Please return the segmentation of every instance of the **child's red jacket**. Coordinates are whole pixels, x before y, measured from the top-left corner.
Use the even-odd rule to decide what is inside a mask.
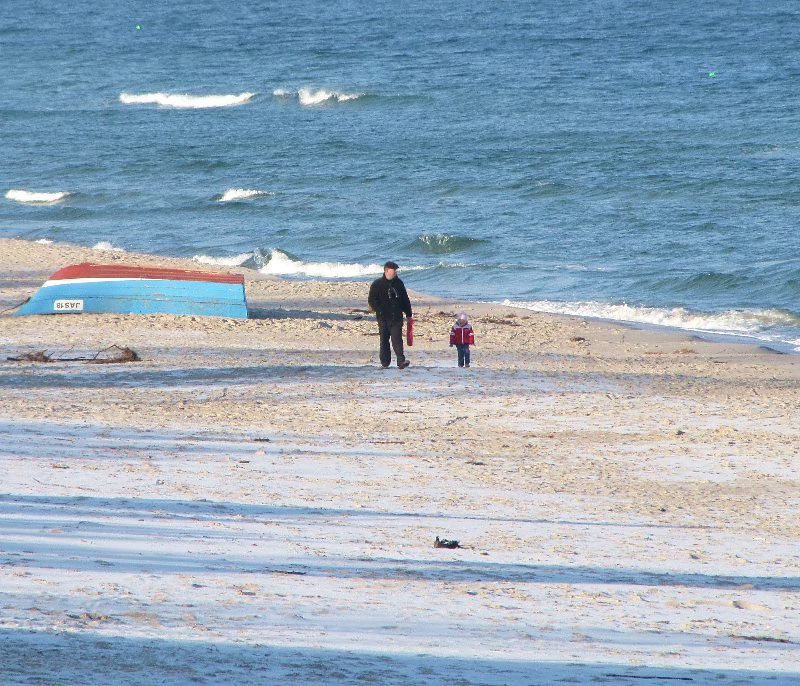
[[[463,325],[456,324],[453,325],[450,334],[450,344],[465,344],[469,345],[474,344],[474,332],[471,324],[467,323]]]

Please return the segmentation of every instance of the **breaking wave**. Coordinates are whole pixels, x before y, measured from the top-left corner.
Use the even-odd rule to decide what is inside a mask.
[[[119,99],[122,104],[154,104],[164,107],[179,109],[191,109],[214,108],[236,106],[248,103],[254,97],[256,93],[247,92],[236,95],[210,95],[200,96],[184,94],[173,94],[158,92],[157,93],[135,94],[121,93]]]
[[[116,247],[109,241],[101,241],[92,246],[92,249],[100,251],[105,251],[124,252],[123,248]]]
[[[239,254],[235,256],[223,257],[216,257],[204,255],[195,255],[192,259],[197,262],[210,265],[235,267],[240,266],[247,266],[247,263],[253,261],[256,255],[253,252]]]
[[[215,199],[219,202],[229,202],[243,200],[270,195],[274,195],[274,193],[266,191],[251,189],[236,188],[226,189],[226,191]]]
[[[383,272],[383,265],[376,263],[369,264],[334,262],[319,262],[305,261],[280,250],[274,249],[266,251],[258,250],[233,256],[218,257],[206,255],[197,255],[192,259],[203,264],[226,266],[237,266],[255,269],[261,273],[276,276],[293,276],[329,279],[341,279],[380,276]],[[402,267],[402,271],[414,271],[426,269],[422,266]]]
[[[786,310],[776,309],[731,310],[715,313],[706,313],[694,312],[681,307],[671,308],[635,307],[624,304],[611,304],[595,302],[555,302],[549,301],[517,302],[506,300],[502,304],[542,312],[659,326],[713,334],[748,336],[773,340],[772,336],[758,336],[763,332],[784,327],[799,327],[800,317]]]
[[[420,236],[410,244],[409,248],[422,252],[432,254],[448,254],[461,251],[468,250],[474,247],[487,243],[486,239],[481,239],[442,233],[435,233],[433,234],[424,234]]]
[[[9,189],[5,195],[6,199],[17,202],[34,205],[48,205],[57,203],[63,200],[71,194],[70,192],[38,192],[16,189]]]
[[[346,93],[322,89],[301,88],[298,92],[284,89],[276,89],[272,92],[275,97],[286,98],[290,98],[297,97],[300,104],[304,106],[315,106],[330,102],[345,102],[355,100],[366,96],[366,93]]]
[[[268,260],[259,270],[261,273],[279,276],[300,276],[326,278],[354,278],[368,276],[376,276],[383,273],[383,266],[379,264],[368,264],[333,262],[308,262],[294,258],[278,250],[272,250]]]

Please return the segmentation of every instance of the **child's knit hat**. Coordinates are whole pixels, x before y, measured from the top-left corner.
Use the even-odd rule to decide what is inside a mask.
[[[457,315],[456,320],[457,321],[462,323],[466,323],[468,320],[466,313],[462,312]]]

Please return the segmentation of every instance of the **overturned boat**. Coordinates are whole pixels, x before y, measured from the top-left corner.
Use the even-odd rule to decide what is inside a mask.
[[[87,313],[158,314],[194,315],[248,318],[243,276],[166,268],[82,263],[63,268],[54,273],[26,303],[17,310],[16,315]]]

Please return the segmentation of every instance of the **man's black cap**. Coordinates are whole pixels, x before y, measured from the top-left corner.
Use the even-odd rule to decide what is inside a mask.
[[[399,268],[397,264],[398,263],[396,263],[392,261],[387,261],[384,265],[384,269],[393,269],[397,270]]]

